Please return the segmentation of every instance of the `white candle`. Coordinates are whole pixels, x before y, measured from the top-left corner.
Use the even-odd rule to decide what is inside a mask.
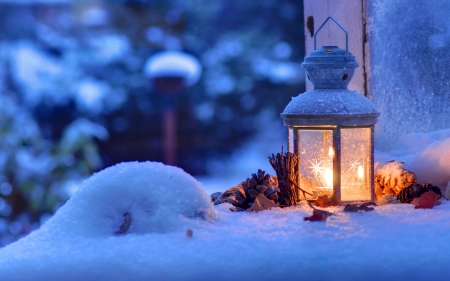
[[[363,180],[364,176],[364,170],[362,166],[360,165],[358,166],[357,175],[359,180]]]

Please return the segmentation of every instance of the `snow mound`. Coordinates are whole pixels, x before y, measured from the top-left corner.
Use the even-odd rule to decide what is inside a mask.
[[[418,179],[418,183],[423,183],[428,182],[443,188],[450,184],[450,129],[446,129],[427,133],[410,133],[401,136],[398,142],[394,145],[394,149],[386,153],[377,152],[376,161],[380,161],[397,160],[405,163],[405,168],[415,173]]]
[[[17,242],[0,249],[0,277],[2,281],[55,280],[217,280],[284,280],[448,280],[449,249],[448,236],[450,225],[450,202],[445,200],[431,210],[416,210],[412,204],[394,204],[375,207],[373,212],[346,213],[343,206],[326,208],[333,214],[324,222],[305,222],[303,218],[311,215],[312,209],[306,202],[291,208],[276,208],[256,213],[246,212],[231,212],[229,203],[212,207],[209,198],[194,179],[180,169],[153,162],[135,163],[120,164],[102,171],[88,179],[69,201],[43,227]],[[125,235],[114,235],[121,225],[125,211],[132,214],[131,227]],[[211,223],[203,219],[190,219],[197,216],[217,219]],[[186,235],[188,229],[192,230],[193,236]]]
[[[416,171],[418,178],[426,182],[432,182],[440,186],[445,186],[445,183],[450,183],[450,138],[439,140],[434,141],[421,152],[417,156],[412,162],[410,166],[412,170]]]
[[[180,218],[202,218],[208,220],[214,219],[216,214],[210,198],[203,190],[199,182],[179,168],[170,166],[155,162],[131,162],[119,164],[101,171],[88,179],[73,196],[39,231],[44,232],[50,232],[54,235],[76,235],[86,237],[105,237],[112,236],[121,226],[124,220],[123,216],[127,212],[131,214],[131,223],[127,234],[165,233],[174,230],[180,223]]]
[[[380,162],[376,162],[374,167],[375,175],[380,175],[380,176],[388,178],[392,176],[394,178],[400,178],[400,177],[404,171],[404,162],[393,161],[392,162],[384,163]]]

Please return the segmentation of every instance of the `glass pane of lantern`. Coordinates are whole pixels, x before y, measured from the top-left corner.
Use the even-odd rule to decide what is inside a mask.
[[[313,196],[308,198],[309,199],[325,194],[331,195],[333,191],[333,162],[334,152],[332,146],[332,138],[333,134],[332,130],[299,130],[299,143],[298,152],[300,164],[299,166],[300,172],[299,182],[301,188],[313,194]]]
[[[296,138],[294,138],[295,134],[294,135],[294,130],[293,128],[289,128],[288,131],[288,151],[294,153],[296,153],[296,149],[295,151],[294,148],[296,142]]]
[[[371,185],[370,181],[371,177],[371,128],[352,128],[350,129],[341,129],[341,198],[343,201],[366,200],[371,200]]]

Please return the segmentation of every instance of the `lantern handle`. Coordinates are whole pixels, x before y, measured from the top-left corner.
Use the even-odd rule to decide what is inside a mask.
[[[340,25],[332,16],[328,17],[315,33],[314,36],[314,50],[316,50],[316,37],[319,32],[328,21],[329,20],[331,19],[332,20],[343,30],[346,36],[346,50],[348,53],[348,34],[347,30]]]

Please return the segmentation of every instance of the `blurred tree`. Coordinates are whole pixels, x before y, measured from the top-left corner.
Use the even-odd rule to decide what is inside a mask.
[[[13,55],[12,70],[16,86],[20,88],[19,94],[28,104],[44,131],[45,136],[57,139],[65,125],[80,116],[85,116],[105,126],[111,134],[109,141],[99,145],[106,166],[122,161],[139,160],[162,160],[160,117],[163,105],[142,72],[145,59],[163,49],[182,49],[199,57],[205,71],[200,82],[178,99],[180,137],[178,151],[181,167],[193,174],[206,173],[207,157],[218,157],[229,154],[244,143],[264,125],[259,123],[258,115],[269,109],[275,119],[290,99],[303,89],[303,76],[300,66],[304,51],[302,28],[303,21],[302,4],[291,0],[274,1],[268,0],[249,3],[235,0],[226,1],[172,0],[168,1],[119,1],[119,3],[82,1],[76,4],[36,5],[40,9],[21,10],[21,13],[29,14],[31,26],[14,37]],[[30,53],[37,60],[54,65],[53,69],[36,67],[35,71],[46,73],[46,85],[37,89],[29,77],[21,78],[21,62],[18,58]],[[5,20],[10,27],[14,20],[7,16]],[[17,6],[11,5],[8,10],[17,10]]]
[[[145,61],[154,54],[165,49],[183,50],[199,58],[203,68],[201,80],[177,100],[179,132],[178,151],[180,167],[193,174],[203,174],[207,172],[208,159],[225,157],[241,146],[259,131],[268,129],[262,120],[269,114],[281,122],[279,115],[291,97],[304,90],[303,73],[299,67],[304,55],[302,3],[294,0],[263,0],[259,1],[219,0],[210,1],[194,0],[170,0],[136,1],[85,1],[53,3],[0,3],[0,99],[9,105],[0,108],[2,137],[11,141],[0,144],[3,192],[0,196],[0,232],[19,235],[31,227],[36,227],[44,214],[51,213],[68,198],[66,190],[87,175],[100,168],[124,161],[162,161],[161,113],[164,105],[143,73]],[[11,231],[11,225],[20,225],[20,231]],[[110,138],[106,140],[107,130]]]
[[[101,166],[97,144],[93,142],[93,138],[105,140],[108,136],[106,129],[85,119],[78,119],[67,126],[59,142],[55,143],[43,138],[38,125],[28,111],[18,105],[9,97],[0,95],[0,246],[10,242],[34,229],[68,199],[82,181],[95,170]]]

